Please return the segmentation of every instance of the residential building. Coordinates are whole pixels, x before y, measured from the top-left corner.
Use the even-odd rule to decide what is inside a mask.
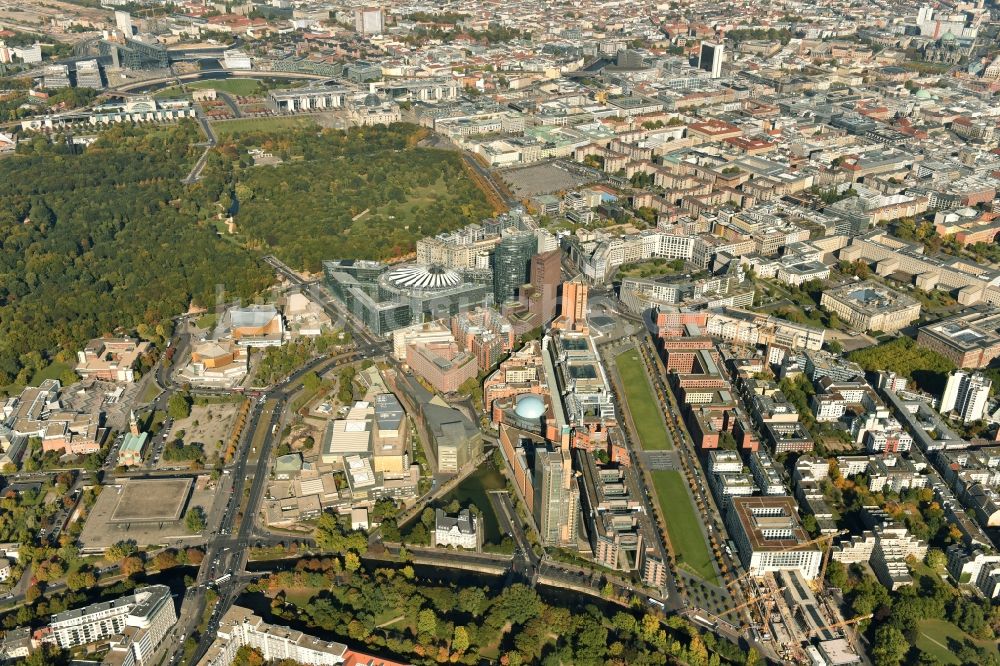
[[[867,451],[871,453],[898,453],[907,451],[912,447],[913,437],[899,422],[896,418],[890,415],[888,408],[881,407],[861,415],[852,420],[851,431],[856,443],[865,445]]]
[[[292,629],[267,623],[249,609],[239,606],[231,606],[221,618],[215,640],[197,666],[231,666],[239,648],[246,646],[258,650],[266,661],[287,659],[312,666],[335,666],[345,663],[348,646],[335,642],[328,642]]]
[[[479,372],[493,370],[504,356],[512,351],[515,339],[514,328],[510,321],[496,310],[488,307],[478,307],[473,310],[465,310],[452,317],[451,330],[456,340],[463,349],[475,358]]]
[[[7,630],[3,635],[2,641],[0,641],[0,660],[7,662],[17,662],[26,658],[30,655],[33,650],[32,631],[31,627],[26,626]]]
[[[882,585],[893,591],[914,583],[905,560],[911,556],[920,561],[926,556],[927,544],[911,535],[903,525],[889,525],[876,525],[873,531],[867,531],[859,536],[852,536],[848,539],[835,544],[831,547],[831,558],[846,565],[868,562]]]
[[[956,583],[963,586],[971,586],[988,599],[997,599],[1000,595],[1000,554],[985,551],[980,548],[966,546],[962,544],[954,544],[948,548],[948,571]]]
[[[177,618],[170,589],[162,584],[136,589],[132,594],[110,601],[96,603],[82,608],[55,614],[50,618],[49,628],[52,638],[60,648],[66,649],[112,639],[119,649],[131,654],[132,664],[150,664],[157,648]]]
[[[969,373],[962,371],[956,371],[949,378],[942,396],[939,409],[942,414],[956,413],[961,420],[966,423],[983,419],[989,397],[992,380],[978,373]]]

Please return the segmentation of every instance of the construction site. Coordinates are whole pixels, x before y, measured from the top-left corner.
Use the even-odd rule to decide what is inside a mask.
[[[842,533],[832,533],[797,544],[792,550],[802,550],[818,546],[822,548],[822,560],[819,575],[808,581],[799,570],[778,571],[755,575],[751,569],[729,583],[726,587],[733,599],[743,599],[740,603],[719,614],[714,614],[698,607],[685,612],[688,619],[706,628],[747,639],[767,649],[773,657],[787,663],[843,665],[865,663],[864,652],[854,625],[873,617],[868,615],[845,619],[839,609],[839,591],[822,586],[830,553],[829,542]]]

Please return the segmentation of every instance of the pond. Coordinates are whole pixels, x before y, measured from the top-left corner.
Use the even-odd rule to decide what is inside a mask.
[[[506,478],[488,460],[471,475],[460,483],[456,488],[440,500],[437,505],[443,507],[456,498],[463,507],[473,504],[482,512],[484,529],[484,541],[488,543],[499,544],[502,537],[497,517],[488,496],[489,491],[506,489]]]

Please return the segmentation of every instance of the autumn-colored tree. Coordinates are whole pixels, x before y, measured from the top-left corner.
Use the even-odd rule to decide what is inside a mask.
[[[120,569],[122,574],[129,577],[143,572],[144,568],[144,564],[141,558],[134,556],[130,556],[123,559],[120,565]]]
[[[353,552],[347,552],[344,557],[344,569],[351,573],[357,571],[360,566],[360,558]]]
[[[177,558],[174,552],[168,550],[164,550],[157,554],[153,559],[152,563],[154,568],[161,570],[172,568],[177,566]]]
[[[465,652],[468,648],[470,643],[468,633],[464,626],[455,626],[451,647],[454,652],[461,654]]]

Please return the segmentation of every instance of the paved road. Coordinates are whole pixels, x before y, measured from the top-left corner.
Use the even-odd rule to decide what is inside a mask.
[[[235,119],[242,118],[242,113],[237,103],[229,93],[216,90],[217,94],[229,107]]]
[[[206,554],[196,579],[195,592],[186,597],[182,606],[183,621],[177,621],[181,634],[191,635],[197,627],[205,605],[204,591],[211,584],[217,585],[219,601],[199,642],[193,661],[197,662],[211,644],[221,617],[235,601],[250,577],[243,573],[251,548],[258,542],[272,543],[268,537],[256,535],[256,522],[264,497],[268,478],[271,453],[284,423],[285,408],[290,395],[296,392],[303,376],[312,371],[323,372],[354,353],[346,355],[314,359],[262,395],[253,405],[233,463],[226,468],[230,496],[217,501],[209,518],[210,527],[217,519],[217,525],[207,545]],[[263,430],[262,442],[254,466],[249,463],[251,445],[259,430]],[[179,660],[184,651],[181,643],[172,656],[172,660]],[[230,578],[213,584],[228,573]],[[297,537],[281,537],[280,541],[287,541]],[[243,505],[244,488],[249,488]]]
[[[530,581],[536,581],[542,560],[534,551],[522,526],[510,496],[506,491],[491,491],[488,496],[495,513],[501,523],[501,529],[513,537],[516,545],[512,567],[514,573],[525,580]]]
[[[207,163],[208,156],[210,152],[217,144],[217,139],[209,121],[200,111],[196,111],[198,121],[201,125],[206,135],[207,139],[205,146],[205,150],[188,174],[181,182],[188,185],[193,184],[199,179]]]
[[[481,176],[504,204],[510,209],[521,204],[519,201],[508,194],[505,188],[499,185],[492,171],[481,164],[474,158],[468,154],[463,154],[463,158],[469,166]]]

